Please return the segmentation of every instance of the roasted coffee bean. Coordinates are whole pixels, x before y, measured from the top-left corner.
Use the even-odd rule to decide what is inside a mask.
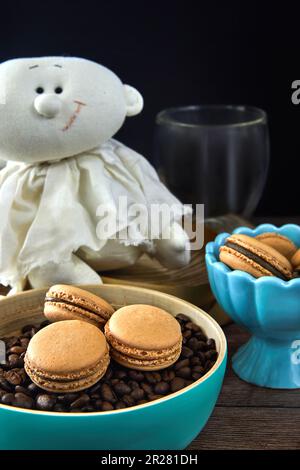
[[[182,333],[183,339],[184,337],[187,341],[190,337],[191,339],[192,333],[192,331],[191,330],[187,330]]]
[[[123,395],[122,400],[127,406],[131,406],[135,405],[135,401],[132,396],[131,396],[127,394],[125,395]]]
[[[20,385],[22,382],[23,381],[21,376],[19,373],[14,370],[10,370],[6,372],[5,377],[7,381],[8,382],[12,385]]]
[[[215,340],[211,338],[210,338],[206,340],[206,345],[207,345],[209,349],[216,349],[216,347]]]
[[[202,365],[204,365],[206,361],[206,358],[203,352],[199,351],[196,352],[197,356],[199,359]]]
[[[82,395],[70,404],[70,409],[72,410],[81,408],[89,403],[90,398],[89,397],[87,394],[82,394]]]
[[[68,393],[64,394],[61,394],[57,396],[57,400],[62,403],[68,405],[77,400],[78,396],[78,394],[76,393]]]
[[[102,400],[98,399],[98,401],[97,399],[94,405],[97,411],[98,410],[102,410]]]
[[[143,389],[146,394],[150,394],[152,393],[152,389],[150,385],[144,382],[141,383],[141,388]]]
[[[162,373],[162,380],[168,382],[170,382],[175,376],[175,372],[172,370],[165,369]]]
[[[127,407],[125,403],[121,401],[118,401],[115,405],[115,409],[123,409]]]
[[[185,315],[180,313],[181,314],[178,314],[176,315],[176,319],[181,321],[185,323],[188,322],[190,322],[190,318],[189,317]]]
[[[22,353],[26,351],[26,348],[25,348],[21,346],[14,346],[10,348],[8,352],[9,353],[20,355]]]
[[[29,325],[25,325],[22,329],[22,331],[21,329],[22,333],[25,333],[30,332],[34,327],[35,329],[35,326],[30,324]]]
[[[102,411],[109,411],[114,410],[114,406],[109,402],[105,401],[103,401],[102,405],[101,409],[102,407]]]
[[[179,377],[175,377],[170,383],[171,392],[176,392],[180,390],[185,387],[185,380],[183,378]]]
[[[132,390],[136,389],[134,388],[138,388],[140,387],[139,383],[133,380],[129,380],[131,381],[128,381],[128,385],[131,389]]]
[[[114,386],[119,383],[120,383],[120,379],[111,379],[110,382],[111,385]]]
[[[63,406],[62,404],[58,404],[58,403],[54,405],[53,410],[53,411],[58,412],[66,412],[66,410]]]
[[[112,390],[108,384],[103,384],[101,387],[101,395],[104,401],[107,401],[111,403],[115,403],[117,400],[116,396],[115,395]],[[128,388],[130,387],[125,386]]]
[[[110,367],[106,372],[103,378],[103,381],[108,381],[112,378],[113,374],[113,371]]]
[[[204,353],[205,357],[205,358],[211,360],[215,360],[217,358],[218,354],[216,350],[210,350]]]
[[[32,332],[28,331],[27,332],[23,334],[23,337],[27,338],[29,341],[31,338],[31,333]]]
[[[145,374],[144,374],[146,379],[149,383],[153,384],[157,383],[161,381],[161,377],[160,373],[156,372],[145,372]]]
[[[194,332],[202,331],[201,330],[201,328],[196,324],[190,321],[186,323],[185,324],[185,328],[193,331]]]
[[[12,347],[18,345],[19,343],[19,338],[14,336],[13,337],[7,338],[5,342],[6,342],[6,346],[8,350]]]
[[[8,357],[8,361],[10,366],[13,367],[18,367],[18,366],[20,362],[20,360],[19,355],[15,354],[9,354]]]
[[[36,399],[36,405],[37,409],[47,411],[51,411],[56,403],[56,398],[53,396],[46,394],[39,394]]]
[[[139,387],[137,388],[135,388],[131,393],[131,397],[135,400],[137,401],[143,399],[145,395],[145,393],[143,389]]]
[[[29,396],[23,393],[15,393],[14,397],[14,401],[13,403],[14,405],[22,408],[31,409],[33,408],[33,399]]]
[[[206,342],[207,338],[204,333],[201,332],[203,331],[199,331],[195,333],[194,332],[194,337],[195,337],[199,340]]]
[[[201,364],[201,361],[199,357],[195,356],[190,359],[190,363],[192,366]]]
[[[203,374],[204,374],[205,370],[203,366],[199,365],[195,365],[194,367],[193,365],[192,371],[195,372],[199,372]]]
[[[193,354],[193,350],[188,347],[184,346],[182,347],[181,356],[183,358],[188,358],[192,357],[194,353]]]
[[[174,370],[176,371],[182,368],[182,367],[189,366],[190,364],[190,360],[188,359],[183,359],[174,364]]]
[[[15,387],[15,392],[18,393],[23,393],[28,395],[31,396],[31,394],[29,390],[27,390],[29,389],[22,386],[18,385],[16,386]]]
[[[207,350],[208,348],[206,342],[204,341],[199,340],[198,343],[198,350],[202,352],[208,351]]]
[[[96,384],[89,389],[90,394],[92,394],[100,392],[101,386],[102,386],[101,382],[97,382]]]
[[[201,372],[192,372],[192,377],[195,381],[196,380],[200,379],[203,375]]]
[[[14,394],[12,393],[6,393],[3,395],[2,396],[1,400],[2,404],[11,405],[14,401]]]
[[[84,406],[83,408],[79,409],[79,412],[89,412],[94,411],[93,407],[91,406]]]
[[[11,392],[12,390],[12,388],[10,384],[4,377],[0,377],[0,388],[6,391],[7,392]]]
[[[131,388],[126,384],[124,382],[120,382],[114,386],[114,390],[117,394],[118,396],[122,396],[131,392]]]
[[[144,374],[141,372],[134,370],[130,370],[128,374],[131,379],[135,381],[140,382],[144,380]]]
[[[155,394],[159,395],[163,395],[169,392],[170,389],[170,385],[166,382],[162,382],[164,381],[157,383],[154,388],[154,390]]]
[[[187,379],[190,378],[191,374],[191,368],[189,367],[183,367],[176,371],[177,376],[183,378]]]
[[[25,338],[20,338],[20,342],[22,347],[24,347],[25,351],[29,343],[29,339],[24,337]]]
[[[193,337],[187,342],[188,347],[193,351],[201,350],[200,349],[200,343],[201,343],[197,338]]]
[[[41,329],[49,325],[50,323],[50,321],[46,320],[45,320],[40,324],[39,329]]]
[[[208,360],[205,365],[205,372],[207,372],[212,368],[215,363],[214,361]]]
[[[90,395],[91,400],[95,400],[93,401],[100,399],[100,394],[98,393],[93,393],[95,394],[90,394]]]
[[[118,370],[114,372],[114,378],[121,379],[125,378],[127,376],[127,372],[123,370]]]
[[[144,404],[148,402],[148,400],[144,399],[143,400],[139,400],[137,403],[137,405],[139,405]]]
[[[31,395],[35,395],[40,389],[39,388],[36,384],[32,383],[30,383],[27,388],[27,389]]]
[[[150,401],[159,400],[157,399],[163,398],[163,395],[155,394],[151,394],[153,395],[149,395],[149,397],[148,397]]]

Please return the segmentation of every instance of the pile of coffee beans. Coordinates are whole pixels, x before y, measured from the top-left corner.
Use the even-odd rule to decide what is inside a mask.
[[[194,323],[185,314],[178,314],[176,318],[181,326],[183,338],[183,344],[181,356],[176,363],[166,369],[155,372],[144,372],[123,367],[112,360],[104,377],[96,384],[88,389],[81,392],[61,394],[55,394],[42,390],[31,381],[24,370],[24,357],[29,342],[36,332],[47,325],[47,321],[42,323],[39,327],[28,325],[23,328],[20,336],[15,336],[3,339],[6,345],[6,364],[0,364],[0,403],[23,408],[47,411],[66,412],[90,412],[116,410],[146,403],[155,400],[182,389],[202,377],[209,371],[216,361],[218,356],[214,339],[208,339],[199,326]]]

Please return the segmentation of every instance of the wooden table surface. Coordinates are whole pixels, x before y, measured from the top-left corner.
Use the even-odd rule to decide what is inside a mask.
[[[232,450],[268,450],[277,449],[281,450],[292,449],[300,449],[300,390],[276,390],[258,387],[247,383],[239,379],[234,373],[231,366],[231,356],[250,336],[234,323],[223,327],[228,343],[229,355],[226,373],[222,390],[218,401],[213,413],[204,429],[190,445],[188,449],[197,450],[217,450],[221,449]]]

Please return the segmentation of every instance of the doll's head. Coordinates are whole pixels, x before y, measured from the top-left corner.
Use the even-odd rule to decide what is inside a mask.
[[[138,91],[127,85],[123,85],[117,76],[107,68],[85,59],[68,57],[42,57],[11,60],[0,64],[0,159],[19,161],[30,163],[54,160],[69,157],[101,145],[115,134],[122,125],[126,117],[136,115],[142,110],[143,100]]]

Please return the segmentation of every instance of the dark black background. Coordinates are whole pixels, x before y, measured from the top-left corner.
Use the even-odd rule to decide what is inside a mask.
[[[8,4],[1,2],[0,61],[15,57],[51,55],[73,55],[85,57],[99,62],[114,70],[124,82],[132,85],[141,91],[145,100],[144,112],[136,118],[128,119],[117,138],[145,155],[151,161],[154,123],[155,116],[158,111],[169,106],[190,104],[217,103],[249,104],[264,108],[268,112],[271,138],[271,164],[267,187],[256,213],[268,215],[298,215],[299,179],[298,175],[300,146],[298,138],[300,123],[300,108],[291,103],[291,82],[300,77],[300,42],[299,37],[300,7],[290,2],[281,2],[277,6],[271,1],[244,1],[236,2],[224,1],[158,0],[63,1],[59,2],[46,0],[38,2],[15,1]]]

